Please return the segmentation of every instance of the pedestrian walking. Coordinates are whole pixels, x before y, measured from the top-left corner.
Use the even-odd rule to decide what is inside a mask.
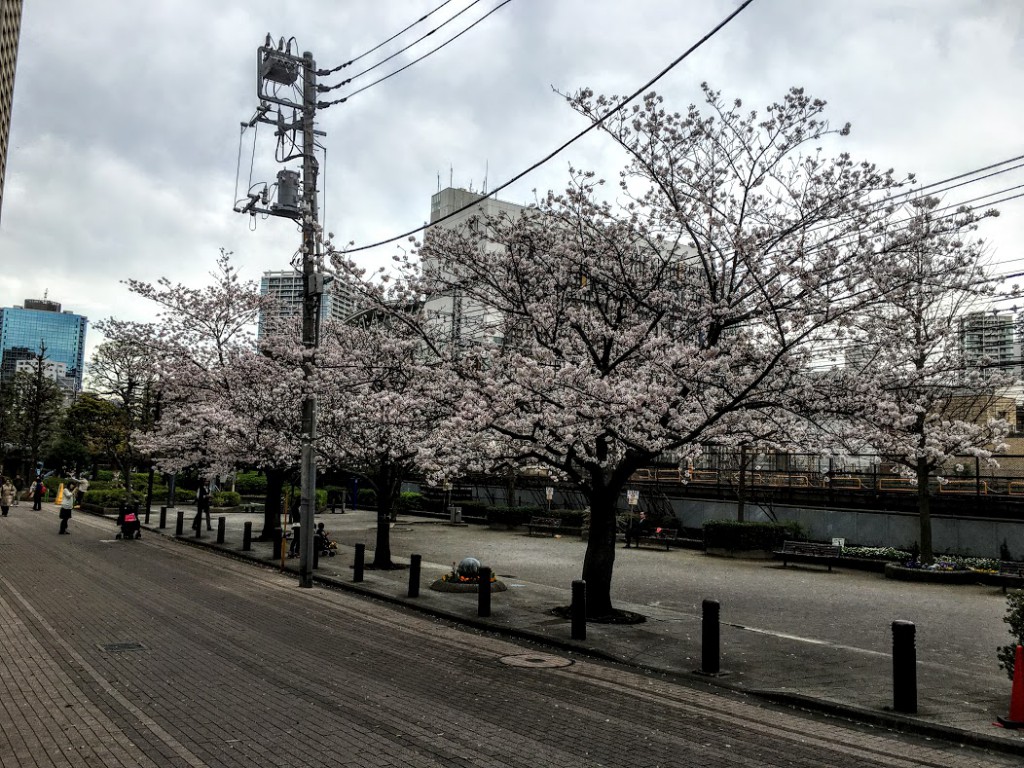
[[[42,477],[37,476],[32,488],[33,507],[32,509],[36,511],[41,510],[42,499],[45,492],[45,485],[43,484]]]
[[[8,516],[9,510],[11,506],[16,500],[17,491],[13,483],[8,478],[0,476],[0,513],[4,517]]]
[[[76,485],[72,483],[65,490],[61,503],[60,511],[59,515],[60,519],[60,527],[58,533],[64,535],[69,534],[68,527],[68,522],[72,516],[72,511],[74,504]]]
[[[20,474],[16,474],[13,483],[15,490],[15,497],[13,506],[19,506],[21,492],[25,486],[24,481]]]
[[[207,531],[212,531],[211,516],[210,508],[211,504],[209,483],[205,480],[200,482],[196,497],[197,513],[192,524],[192,528],[197,531],[201,529],[203,516],[205,512],[206,525]]]

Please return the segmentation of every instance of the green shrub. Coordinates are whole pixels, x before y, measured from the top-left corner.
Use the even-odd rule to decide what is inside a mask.
[[[422,494],[418,492],[402,492],[396,505],[398,511],[401,512],[422,508],[423,500]]]
[[[358,501],[358,506],[363,509],[369,509],[376,508],[377,500],[377,493],[375,488],[359,488],[357,497]]]
[[[490,525],[504,525],[512,528],[527,523],[531,517],[535,516],[542,513],[541,508],[524,506],[520,507],[500,507],[495,507],[489,508],[486,513],[487,520]]]
[[[267,479],[264,474],[257,472],[245,472],[236,474],[235,483],[235,489],[239,494],[247,496],[265,496],[267,489]]]
[[[179,487],[176,487],[175,494],[175,499],[176,503],[194,503],[196,498],[196,492],[192,490]]]
[[[534,514],[542,516],[558,517],[562,522],[562,527],[576,528],[580,528],[589,523],[589,510],[570,509],[556,510],[551,511],[550,515],[542,508],[538,508]]]
[[[287,496],[288,509],[290,514],[293,511],[298,510],[301,504],[301,493],[300,489],[296,488]],[[320,513],[327,508],[327,491],[323,489],[316,489],[315,494],[315,510]]]
[[[779,548],[785,540],[806,540],[806,535],[798,523],[789,521],[781,523],[767,522],[743,522],[726,520],[706,521],[703,526],[704,542],[706,548],[718,548],[732,551],[745,550],[771,550]]]
[[[230,507],[239,506],[241,502],[241,497],[239,493],[230,491],[219,491],[211,494],[211,506],[216,507]]]
[[[123,489],[110,489],[94,490],[91,488],[83,495],[83,503],[91,504],[102,507],[116,507],[120,504],[128,499],[127,492]],[[138,490],[132,492],[132,499],[139,504],[144,503],[145,499],[145,492]]]
[[[1016,645],[1024,645],[1024,590],[1013,590],[1007,594],[1007,613],[1002,620],[1009,625],[1009,630],[1012,640],[1012,644],[1005,645],[997,649],[997,655],[1000,667],[1007,671],[1008,676],[1012,680],[1014,676]]]

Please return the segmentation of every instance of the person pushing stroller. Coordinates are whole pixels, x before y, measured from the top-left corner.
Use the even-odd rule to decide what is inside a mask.
[[[115,538],[124,540],[141,539],[141,522],[138,516],[138,509],[137,504],[128,504],[121,502],[119,509],[119,513],[117,522],[121,529]]]

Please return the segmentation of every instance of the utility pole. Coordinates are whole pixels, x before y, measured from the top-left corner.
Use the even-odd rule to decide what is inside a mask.
[[[312,53],[304,52],[301,57],[292,54],[290,41],[286,44],[283,37],[275,49],[269,34],[264,45],[257,48],[257,94],[261,104],[249,124],[266,123],[274,126],[279,147],[287,149],[289,140],[294,151],[286,151],[280,161],[302,160],[301,184],[294,170],[282,170],[277,174],[276,203],[270,205],[270,187],[264,185],[260,191],[248,193],[248,203],[234,210],[242,213],[280,216],[301,221],[302,327],[302,342],[305,349],[303,364],[304,379],[307,384],[312,380],[319,341],[320,307],[324,284],[321,262],[317,195],[318,161],[315,155],[316,136],[324,134],[313,129],[317,105],[316,68]],[[307,386],[303,399],[301,416],[300,587],[312,587],[316,474],[314,447],[317,434],[316,398]],[[284,111],[287,107],[293,111],[291,120],[286,119]],[[301,76],[301,98],[295,94]],[[277,108],[276,116],[270,117],[275,104]]]

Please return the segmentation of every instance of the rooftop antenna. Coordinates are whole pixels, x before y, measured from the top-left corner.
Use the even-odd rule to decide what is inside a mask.
[[[482,192],[485,196],[487,193],[487,182],[489,170],[489,161],[485,161],[485,174],[483,180],[483,187]]]
[[[449,187],[453,187],[453,167],[450,163],[450,170]]]
[[[437,192],[439,193],[441,190],[441,179],[440,172],[438,172],[437,175]]]

